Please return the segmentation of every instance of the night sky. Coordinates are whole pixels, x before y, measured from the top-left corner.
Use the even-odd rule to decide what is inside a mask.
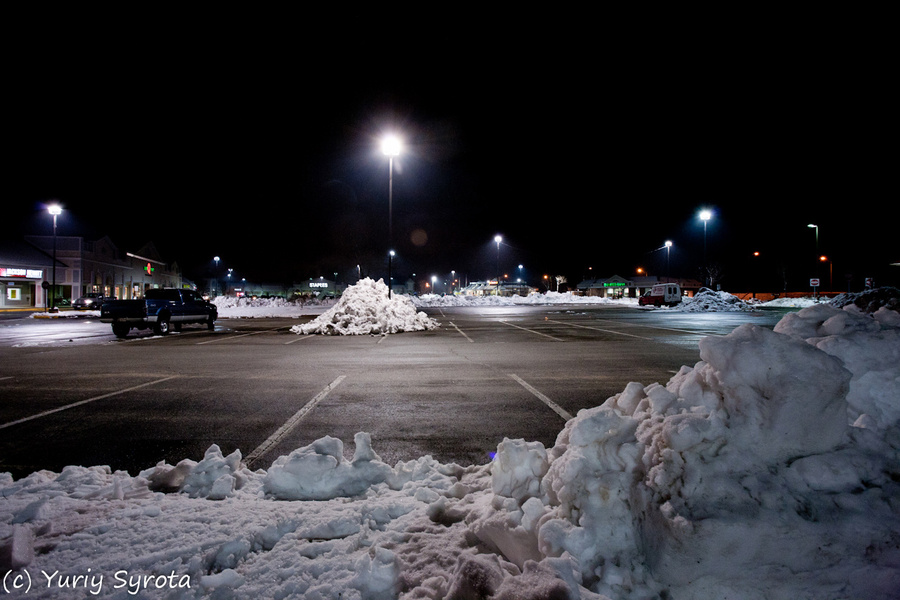
[[[352,282],[358,274],[385,277],[387,249],[396,249],[395,276],[443,277],[452,270],[472,281],[497,274],[496,234],[501,234],[500,270],[538,284],[543,274],[564,275],[574,284],[585,275],[630,277],[641,267],[653,274],[699,278],[705,248],[700,208],[715,211],[706,231],[706,260],[719,266],[724,290],[741,291],[756,285],[802,289],[815,268],[816,238],[808,223],[819,224],[819,253],[832,257],[834,288],[860,287],[862,277],[877,277],[877,283],[898,285],[896,197],[888,120],[891,95],[881,40],[836,17],[825,27],[806,18],[755,22],[669,28],[667,19],[585,22],[580,16],[465,19],[414,14],[403,24],[349,10],[325,20],[231,15],[123,18],[117,27],[73,28],[74,14],[20,21],[23,43],[14,47],[5,76],[2,201],[8,220],[3,236],[50,233],[52,223],[42,206],[56,198],[67,211],[59,219],[59,235],[110,236],[120,249],[133,252],[152,240],[166,261],[177,261],[188,278],[200,280],[210,272],[214,255],[241,277],[275,283],[321,276]],[[379,152],[379,137],[393,131],[405,140],[406,150],[394,163],[393,240],[388,240],[388,159]],[[674,243],[667,265],[664,241]]]

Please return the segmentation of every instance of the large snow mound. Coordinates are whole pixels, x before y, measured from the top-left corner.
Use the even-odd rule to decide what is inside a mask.
[[[772,330],[745,324],[726,336],[701,340],[699,363],[683,369],[665,384],[630,382],[624,390],[568,421],[552,448],[523,440],[504,440],[491,464],[463,467],[439,463],[429,456],[389,467],[374,451],[368,433],[356,434],[354,455],[347,460],[340,440],[326,437],[276,460],[267,470],[247,470],[239,451],[226,456],[214,445],[201,460],[158,465],[135,476],[101,467],[68,467],[60,473],[40,471],[18,480],[0,473],[0,571],[9,586],[32,582],[29,595],[42,598],[124,597],[142,593],[156,597],[199,598],[522,599],[691,600],[892,599],[900,588],[900,330],[890,314],[817,305],[788,315]]]
[[[439,327],[439,323],[416,309],[409,297],[395,294],[388,298],[388,289],[382,280],[375,281],[369,278],[365,278],[346,289],[336,304],[310,322],[292,327],[291,331],[300,334],[351,335],[375,335],[428,330]]]
[[[682,301],[675,309],[686,312],[715,312],[746,311],[755,310],[752,306],[735,296],[723,291],[714,291],[707,288],[703,288],[693,297],[684,297]]]

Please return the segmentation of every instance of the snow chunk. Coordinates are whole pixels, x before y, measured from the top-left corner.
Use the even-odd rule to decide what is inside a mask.
[[[285,500],[322,500],[359,495],[374,484],[386,482],[392,476],[392,470],[372,451],[370,435],[366,433],[357,433],[354,440],[357,448],[353,461],[347,461],[343,456],[343,443],[338,439],[328,436],[320,439],[305,447],[295,450],[288,455],[279,457],[271,466],[264,479],[264,491],[275,498]]]

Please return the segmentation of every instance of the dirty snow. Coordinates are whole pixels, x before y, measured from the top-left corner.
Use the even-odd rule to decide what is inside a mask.
[[[238,451],[225,457],[216,445],[202,457],[151,467],[135,476],[101,467],[68,467],[59,473],[40,471],[18,480],[0,473],[0,575],[11,597],[48,598],[118,597],[227,598],[485,598],[704,599],[897,598],[900,572],[900,318],[884,306],[870,314],[853,303],[841,308],[820,304],[786,315],[772,331],[747,324],[727,335],[700,341],[700,363],[684,367],[666,383],[634,383],[567,422],[551,449],[527,440],[504,440],[491,465],[440,464],[428,456],[391,466],[382,462],[368,433],[357,433],[353,457],[345,457],[342,440],[327,437],[276,459],[267,469],[250,471]]]

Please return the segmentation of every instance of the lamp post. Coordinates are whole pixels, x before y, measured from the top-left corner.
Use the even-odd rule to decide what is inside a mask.
[[[815,250],[817,258],[819,254],[819,228],[817,224],[810,223],[806,226],[815,230]],[[819,270],[819,263],[818,260],[815,264],[814,273],[815,276],[818,276]]]
[[[401,149],[400,140],[395,136],[389,135],[382,139],[381,149],[383,153],[389,157],[389,202],[388,245],[389,249],[392,245],[392,190],[393,168],[393,158],[399,154]],[[388,297],[391,298],[392,286],[392,263],[393,251],[389,250],[388,273]]]
[[[62,213],[62,208],[57,204],[53,204],[48,207],[48,211],[52,216],[53,227],[52,274],[51,301],[50,312],[57,312],[58,310],[55,305],[56,285],[57,242],[57,217]]]
[[[390,300],[392,291],[392,261],[395,254],[395,250],[389,250],[388,255],[388,296]]]
[[[707,255],[707,224],[712,216],[711,210],[702,210],[699,214],[699,218],[703,221],[704,227],[704,271],[705,283],[709,286],[709,277]]]
[[[497,245],[497,284],[496,295],[499,296],[500,294],[500,283],[501,279],[500,262],[500,245],[502,241],[502,236],[496,235],[494,239]]]
[[[666,273],[667,283],[671,282],[670,281],[670,251],[673,244],[672,242],[667,240],[664,244],[667,252],[666,256],[667,258],[666,265],[667,263]]]
[[[215,296],[218,296],[218,275],[219,273],[218,268],[220,257],[215,255],[213,259],[216,265],[215,269],[213,281],[214,283],[213,290],[212,290]]]

